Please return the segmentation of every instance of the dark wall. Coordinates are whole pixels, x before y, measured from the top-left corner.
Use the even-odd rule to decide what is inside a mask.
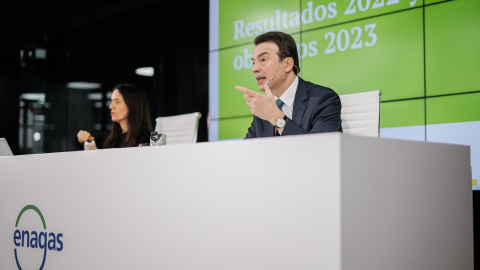
[[[72,151],[72,141],[78,129],[108,128],[110,115],[105,103],[106,99],[100,101],[104,106],[97,109],[87,97],[88,93],[99,92],[105,95],[117,84],[127,82],[138,85],[146,92],[149,102],[152,121],[157,117],[198,111],[202,113],[198,137],[198,141],[207,141],[208,87],[208,1],[189,1],[180,3],[140,0],[136,1],[115,1],[101,3],[90,1],[75,2],[74,7],[67,5],[47,6],[43,3],[30,3],[23,1],[10,4],[0,11],[0,18],[7,14],[14,14],[21,19],[15,27],[2,19],[2,30],[9,39],[4,39],[0,49],[0,102],[1,123],[0,137],[6,137],[15,154],[31,153],[41,148],[40,152]],[[33,129],[42,134],[41,146],[32,148],[18,142],[23,131],[19,119],[20,111],[30,114],[35,111],[44,114],[43,126],[38,125]],[[72,81],[86,81],[100,83],[102,88],[83,92],[67,88],[66,84]],[[25,109],[19,106],[20,96],[24,93],[45,93],[45,103],[24,102]],[[134,74],[135,68],[153,65],[155,69],[155,77],[144,77]],[[39,59],[34,52],[39,48],[46,50],[46,59]]]
[[[15,67],[15,62],[11,57],[5,56],[0,58],[0,131],[0,137],[4,137],[6,138],[14,153],[18,153],[18,143],[19,107],[19,87],[16,80],[12,79],[18,76],[18,67]]]

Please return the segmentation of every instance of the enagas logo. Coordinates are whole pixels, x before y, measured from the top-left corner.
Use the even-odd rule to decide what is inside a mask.
[[[63,241],[62,243],[63,234],[61,233],[48,232],[45,220],[40,210],[35,205],[27,205],[20,211],[15,224],[15,230],[13,235],[15,259],[19,270],[26,269],[37,269],[41,270],[44,268],[47,255],[47,250],[59,252],[63,250]],[[32,224],[39,224],[44,229],[36,227],[40,230],[31,228]],[[21,221],[22,217],[27,221],[23,223]],[[22,223],[23,227],[18,225]],[[24,228],[25,226],[29,226],[29,228]]]

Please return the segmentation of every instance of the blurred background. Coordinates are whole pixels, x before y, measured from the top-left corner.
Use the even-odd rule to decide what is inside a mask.
[[[156,117],[187,113],[197,111],[202,113],[198,134],[198,142],[208,141],[207,121],[208,109],[208,42],[209,4],[207,0],[181,2],[144,0],[130,1],[86,1],[64,2],[26,1],[20,0],[2,4],[0,10],[0,26],[2,37],[0,45],[0,137],[5,137],[15,155],[67,151],[73,150],[73,141],[79,129],[94,131],[109,130],[111,122],[108,108],[111,90],[117,83],[132,83],[141,87],[146,93],[149,100],[152,122]]]

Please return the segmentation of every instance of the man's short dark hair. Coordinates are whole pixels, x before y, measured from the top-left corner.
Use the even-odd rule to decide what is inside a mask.
[[[254,43],[256,45],[266,42],[273,42],[279,47],[278,55],[281,61],[288,57],[292,57],[294,61],[295,68],[293,69],[295,74],[297,74],[300,72],[299,65],[298,53],[295,41],[291,35],[281,32],[276,31],[272,31],[260,35],[255,38]]]

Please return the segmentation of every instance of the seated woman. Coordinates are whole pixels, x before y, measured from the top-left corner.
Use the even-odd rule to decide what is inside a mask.
[[[131,147],[150,142],[150,135],[152,131],[152,126],[149,113],[149,108],[146,96],[140,88],[131,84],[119,84],[113,88],[111,99],[111,104],[109,108],[111,111],[112,125],[112,129],[107,136],[99,134],[93,137],[89,131],[80,130],[75,141],[75,150],[84,150],[84,142],[95,140],[96,146],[91,145],[87,145],[90,149]]]

